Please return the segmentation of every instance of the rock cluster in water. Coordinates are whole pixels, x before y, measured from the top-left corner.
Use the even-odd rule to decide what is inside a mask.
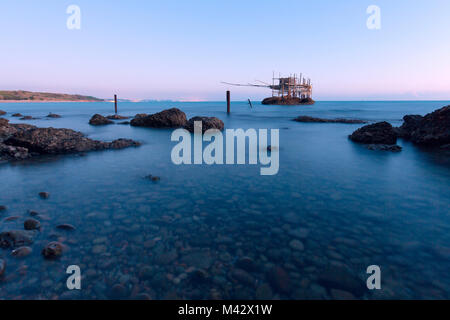
[[[365,126],[356,130],[348,137],[353,141],[366,144],[369,149],[374,150],[400,151],[402,148],[396,145],[397,138],[401,138],[409,140],[418,145],[425,146],[437,146],[442,148],[446,148],[450,147],[450,106],[446,106],[424,116],[416,115],[407,115],[403,117],[404,122],[402,126],[395,128],[390,124],[386,122],[381,122]]]
[[[306,98],[290,97],[292,98],[284,97],[267,97],[269,98],[265,98],[262,102],[263,105],[311,105],[315,103],[315,101],[311,98]]]
[[[104,142],[87,138],[80,132],[69,129],[59,128],[39,128],[35,126],[26,124],[9,124],[8,120],[4,119],[0,119],[0,160],[20,160],[29,158],[35,156],[50,154],[63,154],[92,151],[94,150],[117,149],[141,145],[137,142],[129,139],[118,139],[111,142]]]
[[[132,119],[130,124],[133,126],[137,126],[157,128],[184,128],[190,132],[194,132],[194,121],[202,121],[202,133],[209,129],[215,129],[222,130],[224,129],[224,125],[223,121],[215,117],[203,117],[197,116],[187,120],[186,114],[182,111],[176,108],[166,110],[153,114],[149,115],[145,114],[138,114]]]

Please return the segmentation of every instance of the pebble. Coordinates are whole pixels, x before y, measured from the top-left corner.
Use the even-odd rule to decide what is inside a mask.
[[[44,199],[48,199],[50,196],[51,195],[47,192],[39,192],[39,194],[40,198]]]
[[[7,209],[7,207],[3,205],[0,205],[0,213],[2,211],[6,211]]]
[[[289,244],[291,248],[295,250],[302,251],[304,250],[304,246],[302,242],[296,239],[295,239],[291,241],[290,242]]]
[[[63,251],[63,246],[61,243],[57,242],[51,242],[47,244],[42,251],[42,255],[47,259],[53,259],[57,258],[61,256]]]
[[[26,220],[25,220],[24,224],[24,228],[25,230],[29,230],[40,229],[41,225],[39,221],[35,219],[31,218]]]
[[[23,246],[16,249],[11,252],[11,255],[18,258],[22,258],[27,256],[31,254],[32,252],[32,248],[27,246]]]
[[[61,225],[57,225],[56,228],[58,229],[67,230],[72,231],[70,230],[75,230],[75,227],[73,225],[69,224],[59,224]]]

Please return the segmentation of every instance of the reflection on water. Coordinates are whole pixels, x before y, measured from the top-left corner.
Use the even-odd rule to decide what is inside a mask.
[[[297,107],[254,106],[251,110],[246,103],[232,103],[232,115],[227,116],[224,102],[202,103],[120,103],[119,108],[122,114],[150,113],[175,106],[186,112],[188,117],[196,115],[218,116],[228,128],[280,128],[280,170],[277,176],[259,176],[259,165],[222,166],[192,165],[175,166],[170,162],[171,131],[115,125],[94,127],[88,125],[89,117],[95,113],[110,114],[114,107],[108,103],[2,104],[1,109],[34,116],[44,116],[50,112],[61,114],[63,118],[26,121],[35,125],[74,128],[95,139],[110,140],[120,137],[130,138],[144,142],[139,148],[46,158],[0,166],[0,203],[9,209],[0,213],[0,231],[22,228],[30,210],[38,211],[42,227],[35,237],[31,254],[24,258],[11,257],[10,250],[0,250],[0,258],[6,260],[7,268],[0,285],[0,298],[22,298],[85,298],[94,299],[117,298],[155,299],[176,298],[201,299],[208,298],[313,299],[346,298],[450,298],[450,225],[448,193],[450,182],[449,154],[419,149],[408,142],[398,141],[404,147],[401,153],[375,152],[351,142],[346,137],[360,125],[296,123],[290,119],[302,114],[326,118],[346,117],[373,121],[386,120],[398,126],[403,114],[424,114],[447,104],[443,102],[320,102],[313,106]],[[365,291],[366,267],[375,264],[382,269],[382,291]],[[61,260],[45,261],[40,252],[45,244],[57,240],[67,246]],[[67,291],[65,269],[72,264],[81,266],[82,287],[80,291]],[[73,231],[59,230],[56,226],[67,222],[77,228]],[[50,191],[50,198],[44,201],[37,196],[40,191]],[[150,173],[162,178],[157,182],[145,179]],[[17,220],[5,219],[17,215]]]

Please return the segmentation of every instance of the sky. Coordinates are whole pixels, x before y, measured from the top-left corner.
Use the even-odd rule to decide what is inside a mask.
[[[231,87],[220,82],[253,83],[257,80],[270,82],[274,71],[283,75],[301,73],[312,79],[314,100],[450,100],[450,0],[317,0],[313,1],[293,0],[188,0],[184,1],[120,0],[41,0],[2,0],[0,8],[0,90],[22,90],[85,94],[109,99],[116,93],[120,98],[193,101],[224,100],[226,90],[231,89],[233,100],[260,99],[270,95],[270,89],[245,87]],[[377,30],[369,29],[366,24],[370,15],[366,10],[371,4],[380,7],[381,28]],[[66,12],[68,5],[77,5],[81,11],[80,29],[67,29],[67,20],[71,15]]]

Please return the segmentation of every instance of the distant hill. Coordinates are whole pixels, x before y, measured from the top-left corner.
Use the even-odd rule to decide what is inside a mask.
[[[103,99],[95,98],[97,97],[78,95],[65,94],[53,93],[37,92],[23,91],[0,91],[0,101],[28,101],[32,102],[47,101],[78,101],[95,102],[104,101]]]

